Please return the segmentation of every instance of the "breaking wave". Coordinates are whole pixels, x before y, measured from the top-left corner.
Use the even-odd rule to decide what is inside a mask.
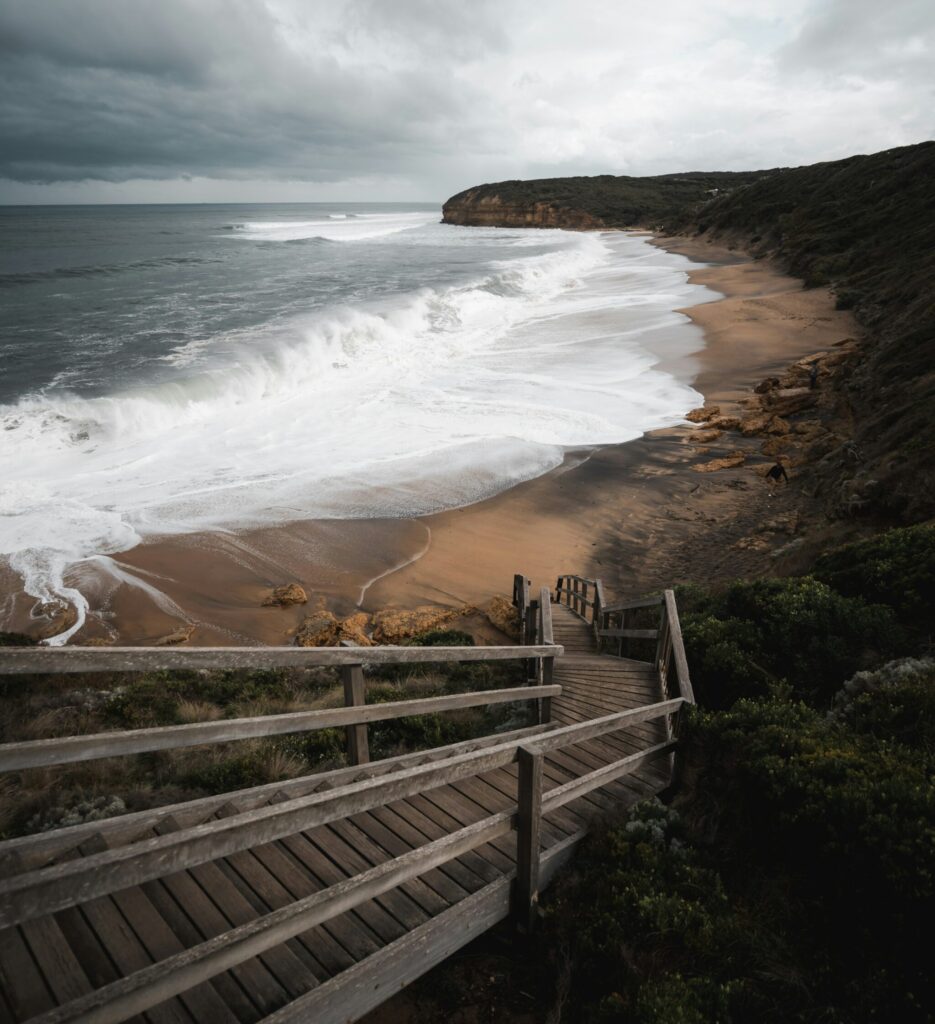
[[[651,340],[666,328],[687,329],[674,308],[692,301],[681,268],[665,262],[645,266],[649,246],[633,237],[553,234],[556,251],[516,257],[488,267],[486,274],[456,287],[418,289],[371,306],[340,306],[182,345],[166,357],[174,373],[168,380],[93,398],[66,394],[27,397],[0,408],[0,551],[23,577],[26,591],[42,601],[66,600],[79,612],[75,626],[52,642],[63,643],[83,622],[88,603],[68,580],[69,565],[129,548],[147,536],[323,517],[408,516],[471,503],[560,465],[566,449],[625,441],[653,428],[676,422],[700,397],[688,386],[659,369]],[[255,223],[240,230],[269,237],[322,228],[317,220],[305,226]],[[381,215],[333,222],[374,228]],[[402,221],[408,214],[382,221],[381,230],[405,231]]]

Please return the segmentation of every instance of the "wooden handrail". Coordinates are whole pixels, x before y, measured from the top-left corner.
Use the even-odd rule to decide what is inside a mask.
[[[689,672],[675,596],[673,590],[666,590],[664,594],[664,608],[670,636],[669,642],[675,661],[676,674],[679,690],[678,695],[693,705],[695,700]]]
[[[74,860],[26,872],[0,882],[0,928],[15,924],[247,849],[513,763],[520,745],[540,754],[674,714],[685,701],[677,699],[616,713],[542,733],[528,740],[519,739],[427,764],[262,807]]]
[[[677,757],[678,721],[684,708],[694,700],[674,594],[612,606],[605,605],[602,581],[567,575],[559,577],[554,595],[593,627],[596,638],[657,640],[655,663],[664,696],[659,702],[555,728],[543,725],[363,767],[340,768],[319,778],[306,777],[64,829],[60,837],[44,835],[0,843],[0,873],[18,872],[0,883],[0,928],[16,925],[422,793],[518,763],[516,799],[503,810],[215,936],[34,1018],[29,1024],[119,1024],[414,879],[492,841],[516,834],[516,871],[495,884],[512,885],[516,918],[532,928],[539,891],[584,832],[576,833],[545,854],[541,850],[542,817],[660,758]],[[551,592],[545,587],[533,598],[527,577],[515,576],[513,601],[520,613],[522,645],[491,648],[447,648],[85,649],[31,649],[0,650],[0,672],[150,671],[156,668],[238,668],[320,665],[341,667],[351,707],[23,743],[0,746],[0,771],[335,726],[366,729],[366,722],[513,700],[536,700],[543,707],[563,689],[550,683],[554,658],[564,650],[553,642]],[[534,668],[534,685],[371,705],[363,704],[362,664],[503,660],[522,659]],[[666,723],[665,738],[545,791],[543,766],[548,753],[660,719]],[[96,831],[107,832],[111,846],[86,857],[53,859]],[[625,611],[660,606],[659,629],[627,629]],[[294,1015],[310,1006],[300,999],[288,1007],[287,1019],[312,1019]],[[174,820],[174,830],[152,835],[161,815]],[[670,674],[678,691],[668,698]],[[214,812],[224,803],[230,804],[219,819]],[[74,654],[85,660],[74,668]]]
[[[671,750],[671,741],[628,756],[542,794],[542,752],[523,745],[516,750],[521,772],[516,808],[499,812],[262,916],[82,996],[35,1019],[34,1024],[72,1024],[91,1019],[100,1024],[114,1024],[145,1011],[367,901],[514,830],[518,832],[517,889],[531,893],[530,912],[535,911],[540,859],[538,836],[542,816],[637,769],[641,765]]]
[[[207,647],[180,648],[176,647],[0,647],[0,675],[85,673],[90,672],[143,672],[191,669],[221,669],[226,670],[283,668],[336,667],[355,664],[417,664],[509,660],[544,656],[555,652],[528,646],[444,646],[430,647],[385,645],[370,647],[255,647],[229,648]]]
[[[652,597],[636,599],[604,606],[604,611],[609,612],[618,612],[637,609],[647,607],[653,607],[664,603],[664,596],[660,595]]]
[[[554,685],[541,687],[516,687],[357,706],[180,725],[73,736],[0,745],[0,772],[47,766],[148,752],[338,727],[353,726],[417,715],[495,704],[551,698],[561,693],[561,686]]]
[[[289,799],[388,774],[401,769],[431,762],[436,762],[513,740],[526,740],[555,726],[538,724],[518,729],[370,762],[362,766],[350,765],[300,777],[261,784],[232,792],[194,798],[180,803],[169,804],[18,837],[0,842],[0,878],[45,866],[53,859],[74,850],[91,837],[102,837],[111,848],[148,836],[162,822],[170,817],[178,828],[192,827],[208,820],[224,807],[229,811],[244,812],[264,805],[274,798]]]

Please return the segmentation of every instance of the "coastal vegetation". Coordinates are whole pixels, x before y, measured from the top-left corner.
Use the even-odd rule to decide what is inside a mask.
[[[935,901],[932,855],[935,844],[935,665],[931,622],[911,612],[935,600],[935,526],[895,530],[824,555],[808,577],[737,582],[717,591],[682,592],[694,609],[684,616],[685,639],[699,706],[687,725],[684,782],[671,805],[645,804],[589,841],[586,853],[548,901],[543,942],[562,982],[553,996],[566,1007],[562,1020],[665,1022],[931,1020],[935,994],[921,936]],[[873,604],[847,594],[861,588],[869,580]]]
[[[551,226],[557,218],[567,226],[606,227],[625,227],[664,223],[670,218],[684,216],[715,195],[747,185],[772,172],[689,172],[648,177],[603,175],[531,180],[514,180],[475,186],[453,196],[443,205],[443,221],[456,224],[491,224],[491,217],[504,226],[525,226],[539,222]]]
[[[0,837],[7,838],[341,767],[346,763],[345,730],[332,728],[275,737],[161,751],[6,774],[0,784]],[[12,742],[100,732],[175,725],[339,707],[344,705],[343,689],[334,669],[154,672],[136,674],[3,677],[0,681],[0,742]],[[529,725],[530,705],[509,703],[387,720],[369,727],[370,757],[375,760]],[[514,662],[451,663],[430,666],[374,666],[366,672],[367,702],[376,703],[521,685],[523,670]],[[470,635],[451,631],[428,631],[407,642],[418,645],[473,644]]]

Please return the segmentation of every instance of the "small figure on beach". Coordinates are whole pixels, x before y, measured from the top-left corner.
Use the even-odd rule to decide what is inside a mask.
[[[766,478],[770,485],[777,483],[782,479],[788,482],[789,478],[785,468],[781,462],[777,460],[775,464],[767,471]]]
[[[819,370],[817,361],[812,363],[809,372],[809,389],[816,389],[818,380],[818,376]]]

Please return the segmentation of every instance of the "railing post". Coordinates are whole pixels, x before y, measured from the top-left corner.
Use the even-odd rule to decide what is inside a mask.
[[[514,895],[514,912],[517,925],[523,931],[530,934],[534,929],[537,916],[539,895],[540,837],[542,794],[543,755],[521,746],[517,751],[518,761],[518,794],[516,879]]]
[[[344,665],[341,670],[344,691],[345,706],[363,706],[365,702],[365,689],[362,664]],[[369,749],[367,725],[363,724],[346,726],[348,763],[354,765],[361,765],[369,762]]]
[[[541,658],[542,672],[541,685],[551,685],[553,681],[554,658],[553,656]],[[539,700],[538,705],[538,724],[546,724],[550,722],[551,718],[551,697],[544,697]]]

